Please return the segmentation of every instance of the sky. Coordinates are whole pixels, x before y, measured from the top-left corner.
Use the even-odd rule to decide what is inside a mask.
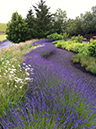
[[[79,17],[81,13],[84,14],[85,14],[86,11],[91,11],[91,8],[94,6],[96,6],[96,0],[43,0],[47,2],[45,4],[49,7],[50,7],[50,10],[48,10],[52,13],[55,13],[58,8],[60,8],[63,10],[61,11],[66,11],[67,15],[68,18],[75,19],[78,15]],[[12,14],[17,11],[23,18],[26,18],[26,16],[28,12],[28,11],[32,6],[33,5],[39,4],[37,3],[41,1],[39,0],[1,0],[0,3],[0,23],[9,23],[7,22],[11,20],[11,18]],[[34,12],[34,9],[33,10]]]

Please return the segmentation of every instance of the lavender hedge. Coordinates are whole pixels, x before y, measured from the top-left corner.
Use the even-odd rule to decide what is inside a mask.
[[[78,79],[75,75],[70,73],[69,70],[66,69],[59,64],[57,63],[53,63],[52,61],[48,61],[42,57],[50,53],[51,52],[56,50],[55,46],[53,44],[46,42],[48,41],[43,40],[33,43],[38,43],[46,45],[43,47],[37,48],[33,50],[29,53],[25,55],[26,58],[21,65],[22,69],[24,68],[24,63],[29,64],[31,64],[32,68],[34,68],[33,81],[34,82],[29,82],[30,86],[30,88],[26,93],[26,99],[24,103],[18,102],[16,106],[14,106],[10,101],[10,110],[6,112],[6,116],[5,114],[3,118],[0,118],[1,120],[1,124],[4,129],[11,129],[15,128],[20,129],[95,129],[96,127],[96,113],[95,109],[96,105],[96,91],[91,88],[89,83],[85,83],[83,79]]]

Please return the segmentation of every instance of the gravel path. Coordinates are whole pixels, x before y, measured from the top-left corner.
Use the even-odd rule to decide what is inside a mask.
[[[71,57],[76,54],[73,52],[71,52],[61,49],[56,48],[58,49],[53,53],[47,56],[46,59],[49,60],[53,61],[54,62],[59,63],[64,67],[70,70],[70,72],[74,73],[78,78],[83,78],[85,82],[89,82],[91,87],[95,89],[96,87],[96,75],[91,74],[90,72],[86,72],[86,70],[79,65],[81,64],[73,64],[72,60],[71,62]]]

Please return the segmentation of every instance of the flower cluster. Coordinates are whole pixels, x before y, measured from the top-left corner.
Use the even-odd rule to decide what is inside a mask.
[[[12,58],[10,63],[9,61],[2,58],[1,59],[2,63],[0,69],[0,78],[2,81],[3,83],[6,78],[7,80],[7,85],[12,85],[14,82],[14,86],[17,88],[22,88],[24,84],[28,83],[26,82],[31,80],[34,78],[31,78],[27,77],[31,74],[28,73],[28,71],[33,71],[33,69],[29,67],[32,65],[25,65],[24,70],[25,68],[25,74],[24,72],[25,76],[24,74],[25,77],[21,76],[23,77],[19,77],[20,75],[18,73],[22,72],[21,67],[17,59],[13,58]],[[11,63],[14,62],[14,64]],[[32,72],[30,73],[33,74]]]
[[[10,110],[6,111],[6,115],[2,118],[1,117],[1,122],[2,128],[10,129],[13,128],[32,128],[37,129],[35,128],[54,129],[95,129],[96,127],[96,113],[95,109],[96,105],[96,92],[90,86],[90,84],[86,83],[85,83],[83,79],[79,79],[74,75],[72,74],[66,69],[59,64],[57,63],[53,63],[52,61],[48,61],[41,56],[42,51],[47,51],[47,42],[43,48],[45,49],[38,48],[37,47],[38,51],[36,49],[27,54],[26,57],[25,61],[21,64],[22,68],[24,67],[24,62],[28,67],[29,63],[31,65],[30,67],[34,69],[33,80],[33,85],[31,82],[30,85],[31,89],[30,90],[26,92],[26,99],[25,103],[23,103],[19,102],[15,108],[10,102]],[[36,43],[41,42],[44,44],[43,40]],[[46,50],[45,48],[46,45]]]

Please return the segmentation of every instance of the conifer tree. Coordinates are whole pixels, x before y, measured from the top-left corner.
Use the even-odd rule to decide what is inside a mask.
[[[25,20],[27,24],[28,31],[27,32],[27,36],[29,40],[35,38],[36,38],[35,24],[35,18],[32,10],[31,8],[28,12],[27,16]]]
[[[39,38],[46,38],[47,36],[48,35],[52,33],[52,15],[49,11],[50,8],[47,7],[47,5],[45,5],[45,1],[41,0],[40,1],[38,5],[37,3],[37,7],[35,6],[33,6],[36,12],[36,19],[35,23],[36,23],[35,29],[37,33],[37,35],[36,33],[37,38],[41,39]]]

